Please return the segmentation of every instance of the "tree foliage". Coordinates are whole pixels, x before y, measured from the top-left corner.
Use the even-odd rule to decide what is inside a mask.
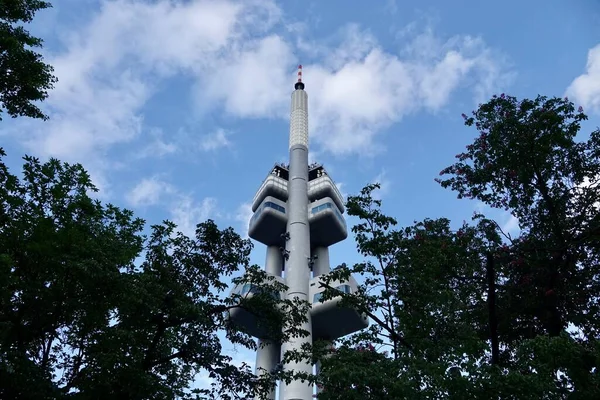
[[[38,11],[51,7],[49,2],[37,0],[0,0],[0,121],[2,112],[6,112],[10,117],[24,116],[44,119],[48,118],[35,103],[46,99],[49,91],[57,80],[52,74],[54,69],[49,65],[44,63],[42,55],[32,50],[32,48],[40,48],[43,42],[40,38],[34,37],[24,28],[22,24],[31,22]]]
[[[505,207],[518,219],[523,232],[519,238],[510,242],[514,268],[510,271],[514,301],[519,302],[525,315],[514,315],[515,319],[523,318],[531,322],[530,328],[537,333],[541,332],[556,336],[572,322],[582,329],[586,335],[595,336],[594,321],[598,315],[594,305],[594,295],[599,292],[594,266],[598,264],[598,239],[600,231],[598,208],[600,197],[597,184],[600,177],[600,131],[596,130],[584,141],[575,141],[581,122],[587,118],[580,107],[577,112],[568,99],[538,97],[534,100],[519,101],[513,97],[503,95],[494,98],[465,120],[467,126],[475,125],[481,135],[465,153],[458,156],[459,162],[441,172],[454,176],[441,182],[443,187],[450,187],[461,195],[466,194],[494,207]]]
[[[130,212],[92,199],[88,193],[96,190],[81,165],[71,165],[52,159],[44,164],[32,157],[25,157],[22,180],[10,173],[5,164],[0,162],[0,380],[0,397],[4,399],[130,399],[243,398],[268,391],[275,378],[267,375],[258,380],[247,366],[236,367],[231,357],[225,354],[218,332],[222,332],[235,344],[255,348],[254,340],[227,319],[227,312],[237,306],[261,315],[281,332],[281,325],[296,315],[271,296],[255,296],[251,299],[224,296],[227,287],[223,279],[245,268],[248,273],[237,280],[259,281],[267,291],[284,289],[274,283],[262,282],[265,278],[257,266],[250,266],[248,258],[252,245],[229,228],[221,231],[212,220],[198,224],[194,238],[176,232],[176,226],[168,221],[152,226],[147,238],[141,234],[145,223]],[[197,373],[204,373],[214,380],[213,386],[202,390],[189,389]]]
[[[600,130],[582,138],[579,132],[585,114],[566,99],[542,97],[530,100],[501,95],[480,106],[471,117],[463,115],[467,126],[476,128],[479,136],[457,157],[457,162],[441,171],[444,179],[435,179],[444,187],[457,191],[458,197],[476,199],[490,207],[506,210],[518,219],[521,230],[516,238],[502,231],[498,223],[480,214],[453,230],[449,219],[427,219],[399,229],[394,219],[383,214],[381,201],[372,198],[377,185],[370,185],[348,200],[348,213],[361,219],[353,229],[359,251],[366,261],[337,269],[331,280],[351,273],[362,275],[363,284],[358,293],[346,296],[346,302],[373,316],[370,330],[338,342],[338,350],[323,359],[320,400],[350,398],[377,399],[391,398],[430,399],[585,399],[600,398],[598,329],[599,233]],[[357,350],[357,345],[371,343],[376,346],[365,363],[365,353]]]

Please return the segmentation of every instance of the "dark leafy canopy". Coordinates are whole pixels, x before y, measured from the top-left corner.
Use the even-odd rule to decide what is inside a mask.
[[[5,112],[12,117],[23,116],[46,119],[48,118],[34,103],[46,99],[49,91],[57,80],[52,74],[53,68],[49,65],[44,63],[41,55],[31,49],[42,46],[42,40],[33,36],[20,24],[32,22],[35,12],[51,7],[50,3],[38,0],[0,0],[0,120],[2,119],[1,113]]]
[[[581,108],[576,112],[572,103],[565,99],[539,97],[534,100],[519,100],[505,95],[493,99],[465,120],[468,126],[475,125],[481,136],[459,157],[459,162],[441,172],[454,176],[441,182],[442,186],[454,188],[461,196],[465,193],[494,207],[504,207],[517,217],[523,232],[518,239],[510,241],[512,261],[509,277],[512,282],[511,297],[521,306],[514,305],[521,313],[514,318],[530,321],[531,334],[545,333],[555,337],[570,324],[576,324],[589,339],[598,337],[596,296],[600,291],[596,267],[599,262],[600,217],[598,210],[600,199],[598,184],[600,177],[600,130],[595,130],[586,141],[575,141],[581,122],[587,118]]]
[[[95,189],[83,167],[52,160],[44,164],[31,157],[25,157],[24,177],[21,181],[0,162],[0,383],[0,399],[114,399],[234,398],[254,395],[268,390],[273,378],[256,379],[247,366],[238,368],[224,352],[217,333],[223,330],[231,341],[252,348],[254,340],[230,324],[223,313],[234,307],[242,307],[285,325],[281,311],[293,316],[285,307],[278,308],[272,296],[255,296],[252,301],[225,299],[223,293],[227,288],[223,278],[246,266],[253,280],[262,280],[258,267],[247,265],[252,243],[242,239],[231,229],[221,230],[210,220],[198,225],[195,239],[175,232],[175,226],[169,222],[153,226],[147,241],[140,233],[145,223],[128,211],[90,199],[87,193]],[[215,380],[215,386],[203,391],[189,389],[195,374],[202,371]],[[139,266],[133,263],[143,249],[145,253]]]
[[[356,297],[347,300],[371,316],[373,324],[368,331],[341,341],[336,352],[323,361],[323,383],[325,390],[319,399],[361,398],[358,393],[366,399],[404,398],[429,399],[444,398],[450,387],[456,384],[453,376],[445,373],[452,367],[459,366],[474,373],[482,362],[489,362],[490,354],[486,353],[488,333],[487,304],[484,300],[486,284],[485,255],[480,254],[482,249],[492,248],[501,241],[490,221],[481,218],[476,226],[465,225],[453,232],[447,219],[427,220],[402,229],[395,229],[396,221],[380,212],[381,202],[372,198],[372,192],[377,186],[373,185],[364,189],[359,196],[350,197],[348,201],[348,213],[359,217],[362,221],[354,227],[360,253],[367,258],[366,262],[338,270],[338,274],[344,274],[344,270],[363,276],[364,283]],[[379,353],[373,362],[372,352],[357,351],[355,347],[373,343]],[[477,392],[465,383],[460,394],[464,398],[476,398]],[[363,365],[364,371],[353,370],[354,365]],[[365,380],[355,380],[362,375],[370,377]],[[354,358],[371,360],[357,363]],[[343,378],[335,380],[331,376]],[[480,395],[486,392],[481,388]]]
[[[358,248],[367,261],[350,267],[343,266],[335,273],[339,276],[351,272],[364,275],[364,284],[357,296],[347,296],[347,301],[375,317],[369,331],[340,342],[337,351],[324,360],[321,381],[325,388],[319,399],[363,398],[368,399],[401,398],[420,399],[589,399],[600,398],[599,293],[599,227],[600,131],[596,130],[583,140],[576,137],[586,116],[566,99],[538,97],[534,100],[521,100],[504,95],[493,98],[465,119],[466,125],[475,127],[480,135],[458,157],[458,162],[442,171],[441,185],[457,191],[459,197],[476,198],[491,207],[507,210],[518,219],[521,233],[515,238],[502,231],[496,222],[478,215],[455,231],[446,219],[426,220],[405,228],[395,229],[396,221],[381,212],[381,202],[373,200],[372,191],[378,186],[370,186],[348,200],[348,213],[359,217],[361,222],[354,227]],[[375,343],[378,355],[371,356],[357,350],[357,344]],[[370,362],[357,362],[367,356]]]

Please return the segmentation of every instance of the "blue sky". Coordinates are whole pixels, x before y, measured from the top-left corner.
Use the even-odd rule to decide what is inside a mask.
[[[457,224],[470,217],[478,205],[441,188],[433,180],[477,134],[464,126],[460,114],[469,112],[493,94],[503,92],[520,97],[567,95],[591,115],[583,130],[590,131],[600,124],[600,4],[595,0],[566,1],[545,0],[491,2],[471,1],[267,1],[63,0],[38,15],[30,30],[45,39],[45,58],[54,65],[59,82],[43,106],[52,118],[48,122],[5,119],[0,126],[0,139],[12,168],[19,168],[23,153],[81,163],[90,171],[103,200],[133,209],[150,223],[172,218],[188,234],[196,223],[210,217],[245,234],[249,217],[249,202],[274,163],[287,158],[289,100],[298,63],[302,63],[309,100],[309,123],[312,159],[323,163],[345,194],[355,194],[367,183],[380,180],[385,210],[403,225],[428,217],[449,217]],[[352,238],[332,248],[332,264],[359,261]],[[508,214],[488,212],[513,231],[517,226]],[[265,248],[257,244],[252,262],[263,263]]]

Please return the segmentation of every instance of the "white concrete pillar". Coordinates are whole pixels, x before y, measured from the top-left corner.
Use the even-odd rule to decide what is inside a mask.
[[[265,267],[266,273],[277,276],[282,276],[283,262],[283,256],[279,246],[268,246],[267,249]]]
[[[321,362],[319,359],[315,365],[315,375],[318,376],[319,376],[321,368]],[[332,343],[331,342],[327,342],[329,343],[325,346],[330,350],[333,350],[334,347]],[[317,400],[319,394],[322,390],[320,389],[318,385],[317,384],[316,390]]]
[[[329,251],[328,247],[317,247],[313,249],[312,254],[314,263],[313,268],[313,277],[317,277],[317,276],[326,274],[330,272],[330,266]]]
[[[263,374],[271,372],[280,361],[280,356],[281,346],[278,344],[270,341],[259,339],[258,343],[259,347],[256,354],[255,375],[259,376]],[[254,400],[275,400],[275,384],[272,390],[267,397],[260,398],[258,397]]]
[[[310,232],[308,220],[308,112],[306,92],[302,91],[303,85],[298,82],[297,89],[292,94],[290,134],[290,158],[287,209],[287,231],[290,237],[286,244],[286,249],[289,255],[285,265],[285,282],[288,287],[287,296],[288,300],[308,301],[310,274],[309,264],[310,258]],[[280,388],[280,400],[312,400],[313,386],[307,382],[299,379],[288,383],[282,382]],[[308,332],[308,337],[294,337],[282,344],[282,353],[295,350],[300,350],[304,344],[312,344],[312,322],[309,310],[306,315],[307,321],[300,324],[299,328]],[[283,366],[285,370],[309,374],[313,371],[312,362],[303,360],[299,362],[290,362]]]

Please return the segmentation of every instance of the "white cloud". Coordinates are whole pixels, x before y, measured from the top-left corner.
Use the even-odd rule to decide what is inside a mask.
[[[200,142],[200,148],[205,151],[213,151],[223,147],[227,147],[231,146],[231,143],[227,137],[230,133],[222,129],[217,129],[217,130],[209,134],[202,136]]]
[[[374,191],[372,195],[375,200],[380,200],[389,192],[391,185],[391,181],[386,178],[386,173],[383,169],[374,179],[372,183],[376,183],[380,184],[380,188]]]
[[[423,76],[420,86],[423,101],[425,106],[431,109],[437,109],[446,103],[450,93],[455,87],[463,75],[473,67],[474,61],[466,58],[456,51],[449,51],[442,60]]]
[[[154,128],[149,131],[148,135],[152,138],[148,145],[140,151],[137,155],[138,158],[145,158],[147,157],[160,158],[178,151],[178,145],[174,142],[168,142],[164,140],[162,129]]]
[[[308,160],[309,164],[317,163],[321,156],[321,152],[317,151],[319,150],[314,150],[311,148],[308,154]],[[290,160],[286,159],[285,159],[280,162],[282,162],[286,163]],[[309,147],[311,147],[311,145],[309,142]]]
[[[476,213],[481,213],[482,215],[485,211],[489,211],[491,209],[488,205],[481,201],[477,201],[475,204],[474,208]]]
[[[339,30],[338,34],[340,43],[336,46],[329,48],[324,44],[321,44],[320,51],[324,60],[324,66],[331,70],[337,70],[342,68],[347,64],[365,57],[375,48],[378,46],[377,39],[367,30],[361,29],[359,25],[354,23],[350,23]]]
[[[86,166],[103,157],[104,151],[113,145],[130,141],[149,130],[143,129],[143,107],[152,96],[160,81],[175,75],[183,79],[200,76],[208,81],[213,81],[207,74],[216,74],[216,79],[221,77],[219,69],[222,58],[237,63],[237,56],[252,60],[252,54],[241,54],[239,50],[253,35],[262,34],[281,18],[279,10],[272,1],[198,0],[175,2],[164,0],[149,2],[138,0],[102,0],[97,12],[88,17],[88,24],[58,32],[64,44],[61,50],[47,57],[49,63],[54,66],[59,81],[45,104],[52,119],[43,123],[32,121],[19,122],[15,129],[29,134],[20,136],[30,151],[40,156],[54,156],[66,161],[86,161]],[[175,145],[156,137],[154,143],[137,154],[169,154],[175,151]],[[107,162],[98,162],[98,170],[110,168]],[[267,52],[270,42],[266,41],[264,46]],[[266,110],[258,101],[259,110]],[[257,50],[260,57],[266,54]],[[252,81],[250,76],[244,83]]]
[[[336,34],[340,44],[332,45],[325,39],[310,44],[311,56],[318,55],[324,58],[320,62],[304,66],[305,80],[310,98],[309,114],[312,143],[316,143],[320,149],[338,154],[361,153],[377,150],[376,136],[380,131],[401,120],[404,115],[423,109],[434,112],[447,104],[453,92],[460,87],[471,87],[475,98],[480,100],[510,79],[510,74],[504,73],[505,60],[486,46],[481,39],[468,36],[458,36],[442,41],[429,30],[414,37],[398,56],[382,49],[373,35],[350,23]],[[225,56],[219,59],[200,81],[196,91],[201,109],[212,109],[220,104],[228,114],[240,117],[288,117],[289,95],[295,64],[292,45],[276,34],[239,44]],[[307,42],[301,38],[295,43],[298,48],[308,51]],[[293,34],[302,35],[303,29],[293,29]]]
[[[25,122],[39,127],[25,142],[28,148],[35,150],[38,155],[58,157],[63,160],[83,161],[96,150],[116,143],[130,140],[140,132],[142,117],[133,112],[143,105],[148,95],[148,89],[145,83],[127,71],[116,74],[111,83],[104,85],[81,85],[70,89],[68,95],[59,94],[48,101],[52,108],[51,119],[42,125],[31,121]]]
[[[140,153],[148,156],[152,155],[152,156],[160,158],[166,155],[175,153],[177,150],[177,146],[173,143],[168,143],[164,141],[160,138],[157,138]]]
[[[294,37],[289,42],[273,30],[274,25],[282,20],[281,10],[273,1],[193,0],[184,2],[127,0],[103,0],[97,13],[91,16],[84,28],[61,32],[65,50],[48,57],[60,81],[46,103],[52,119],[44,124],[32,122],[30,128],[18,130],[32,133],[24,139],[30,150],[41,156],[53,156],[70,161],[86,161],[86,166],[94,163],[93,158],[102,159],[107,148],[149,133],[153,139],[147,147],[137,152],[138,156],[174,154],[182,144],[167,142],[144,126],[143,108],[158,88],[158,83],[173,76],[191,80],[190,88],[201,107],[207,110],[220,107],[231,116],[259,118],[265,117],[288,118],[289,94],[297,60],[294,54],[305,42],[301,28],[286,32]],[[479,39],[460,35],[443,42],[429,30],[412,38],[404,50],[395,54],[383,49],[372,34],[355,24],[344,26],[333,39],[315,40],[314,53],[324,58],[320,62],[305,66],[305,79],[310,97],[310,118],[312,141],[322,150],[338,154],[365,153],[379,149],[377,135],[407,114],[423,109],[434,112],[444,106],[458,86],[471,85],[478,96],[491,90],[504,76],[495,54]],[[217,130],[214,137],[200,145],[200,149],[209,150],[230,143],[224,132]],[[109,162],[97,162],[97,169],[110,168]]]
[[[125,196],[126,201],[134,207],[157,205],[163,207],[169,211],[169,218],[178,226],[177,230],[189,236],[194,237],[197,224],[205,221],[210,218],[216,218],[220,217],[216,199],[212,197],[206,197],[199,201],[190,194],[180,191],[171,184],[159,176],[152,176],[154,177],[145,178],[135,185]]]
[[[593,48],[589,50],[586,67],[586,72],[574,79],[567,89],[566,94],[579,103],[585,108],[588,108],[593,111],[600,112],[600,43]]]
[[[501,211],[493,208],[481,201],[476,201],[474,207],[475,212],[481,214],[488,214],[488,219],[490,215],[498,217],[493,218],[498,224],[498,225],[504,234],[508,234],[512,237],[519,235],[521,231],[519,219],[510,212],[508,211]]]
[[[249,222],[253,215],[252,206],[250,202],[244,203],[239,206],[234,216],[234,220],[240,223],[240,229],[241,235],[244,239],[248,239],[248,234]]]
[[[203,222],[209,218],[213,218],[218,216],[216,199],[211,197],[207,197],[202,200],[203,201],[197,202],[189,196],[184,195],[180,195],[176,201],[174,201],[171,211],[171,217],[174,223],[178,226],[177,230],[191,237],[195,237],[196,224]]]
[[[222,104],[226,112],[241,117],[282,117],[287,114],[288,100],[293,80],[293,52],[290,46],[278,35],[270,35],[265,38],[254,40],[241,44],[240,48],[233,51],[227,56],[215,63],[214,68],[206,74],[210,78],[201,81],[202,86],[199,90],[199,98],[204,108],[209,106],[213,107],[217,104]]]
[[[509,234],[512,236],[518,235],[520,231],[519,220],[514,215],[507,213],[506,212],[505,217],[506,219],[502,226],[502,231],[507,234]]]
[[[126,194],[126,199],[128,203],[135,207],[142,206],[157,205],[165,194],[170,194],[174,192],[174,188],[168,183],[162,180],[157,176],[142,179],[139,183]]]
[[[154,128],[149,131],[148,135],[152,138],[146,146],[135,155],[139,158],[159,158],[176,153],[183,153],[187,151],[196,151],[211,152],[226,147],[234,146],[230,139],[231,132],[221,128],[218,128],[211,132],[206,134],[198,134],[190,131],[189,129],[180,128],[172,135],[170,140],[165,139],[162,130]]]
[[[238,349],[241,349],[241,351],[237,349],[231,353],[234,353],[231,355],[233,359],[231,363],[238,368],[242,368],[243,365],[247,365],[251,370],[254,370],[256,357],[254,352],[246,348],[242,348],[238,346]]]
[[[346,186],[345,183],[341,182],[336,182],[338,183],[335,183],[337,188],[342,196],[343,197],[343,201],[346,201],[348,197],[348,194],[345,192],[344,187]]]
[[[118,69],[124,61],[138,61],[138,69],[155,71],[162,75],[169,75],[182,69],[200,67],[209,62],[207,57],[222,49],[236,34],[236,24],[241,18],[240,14],[245,10],[242,4],[231,1],[198,1],[180,2],[162,1],[150,2],[131,0],[117,0],[113,1],[102,1],[100,9],[86,29],[69,33],[67,44],[69,50],[52,61],[60,80],[54,98],[63,93],[69,96],[69,89],[90,83],[90,73]]]
[[[498,84],[502,84],[509,78],[503,74],[501,62],[482,40],[468,36],[454,37],[443,43],[429,31],[415,37],[399,56],[383,50],[369,32],[361,32],[355,26],[345,30],[346,38],[337,48],[331,49],[329,57],[321,64],[305,66],[305,79],[310,98],[311,134],[315,141],[329,151],[340,154],[374,151],[380,149],[375,140],[380,131],[401,120],[404,115],[423,109],[435,112],[448,103],[451,94],[460,86],[471,86],[477,98],[487,95]]]
[[[194,381],[191,386],[190,389],[210,390],[213,383],[214,383],[214,379],[210,377],[210,373],[208,371],[202,370],[202,371],[196,374],[194,378]]]
[[[139,112],[152,93],[153,87],[149,72],[154,76],[165,76],[180,69],[195,67],[211,54],[226,45],[233,33],[237,15],[240,11],[240,6],[229,2],[192,2],[180,4],[164,1],[153,3],[125,0],[102,2],[100,10],[85,29],[68,33],[67,51],[49,59],[59,80],[48,101],[52,119],[31,141],[30,145],[40,152],[62,158],[86,157],[98,150],[119,142],[127,142],[140,133],[143,120]]]

